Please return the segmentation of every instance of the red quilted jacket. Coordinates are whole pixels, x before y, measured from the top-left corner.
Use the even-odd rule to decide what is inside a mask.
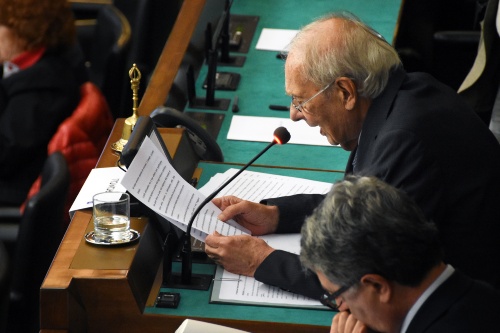
[[[97,86],[90,82],[86,82],[80,87],[81,99],[73,114],[60,124],[57,131],[49,143],[47,151],[48,155],[56,151],[61,151],[65,157],[69,167],[71,180],[65,211],[68,212],[72,204],[79,192],[90,172],[95,166],[107,140],[113,126],[113,118],[107,103],[103,95]],[[28,199],[32,196],[37,193],[40,187],[41,178],[39,177],[30,190]],[[66,222],[69,223],[69,213],[66,217]]]

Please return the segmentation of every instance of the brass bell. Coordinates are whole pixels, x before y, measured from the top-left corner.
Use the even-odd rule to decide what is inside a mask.
[[[140,81],[141,77],[141,73],[134,63],[132,67],[129,71],[129,74],[131,86],[131,89],[133,93],[133,114],[125,120],[121,138],[116,142],[111,145],[112,150],[117,152],[121,152],[126,144],[133,130],[138,118],[137,109],[138,111],[138,94]]]

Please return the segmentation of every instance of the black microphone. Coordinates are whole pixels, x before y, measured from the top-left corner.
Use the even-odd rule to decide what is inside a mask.
[[[228,180],[212,193],[203,201],[200,204],[196,209],[190,219],[185,234],[184,233],[183,247],[181,251],[182,262],[181,281],[182,287],[190,289],[202,289],[207,290],[211,282],[211,275],[207,278],[200,275],[199,273],[196,277],[198,281],[194,281],[192,273],[192,260],[191,241],[190,236],[193,223],[202,208],[209,202],[223,189],[245,170],[272,146],[276,144],[286,144],[290,139],[291,135],[285,127],[279,127],[274,132],[274,140],[267,146],[249,162],[244,166]]]

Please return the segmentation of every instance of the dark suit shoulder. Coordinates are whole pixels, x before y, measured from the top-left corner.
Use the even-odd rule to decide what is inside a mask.
[[[413,319],[406,333],[417,333],[421,332],[432,333],[444,332],[449,333],[467,333],[474,332],[489,333],[498,332],[497,321],[496,317],[500,311],[500,292],[484,282],[473,280],[460,272],[455,272],[452,276],[439,287],[426,301],[419,310]]]

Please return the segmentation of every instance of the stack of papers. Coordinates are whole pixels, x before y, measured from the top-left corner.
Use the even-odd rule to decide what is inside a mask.
[[[126,190],[148,207],[181,229],[185,231],[192,215],[198,206],[211,194],[235,174],[238,169],[230,169],[223,173],[214,175],[199,191],[182,178],[170,163],[165,155],[147,136],[126,173],[117,168],[107,168],[95,169],[85,184],[74,207],[92,205],[91,197],[96,190],[100,192],[112,183],[115,190],[122,191]],[[212,296],[212,302],[274,305],[283,306],[325,308],[318,302],[259,282],[253,278],[229,273],[219,266],[217,270]],[[331,188],[333,184],[292,177],[249,171],[244,171],[218,194],[218,196],[234,195],[243,199],[257,202],[263,199],[303,193],[311,193],[326,194]],[[249,234],[251,233],[234,221],[223,222],[217,219],[221,211],[210,201],[200,212],[194,221],[191,235],[202,241],[215,231],[227,236]],[[298,254],[300,250],[300,233],[289,235],[271,235],[261,236],[271,247]]]
[[[251,277],[230,273],[218,265],[211,297],[211,301],[215,303],[253,304],[272,306],[311,308],[326,309],[319,301],[310,299],[304,296],[285,291],[280,288],[264,284]],[[331,183],[316,181],[293,177],[284,176],[248,171],[243,171],[241,175],[220,192],[218,196],[233,195],[246,200],[257,202],[263,199],[303,193],[316,194],[314,193],[325,194],[333,187]],[[300,254],[300,234],[273,234],[273,235],[258,236],[267,242],[271,247],[296,254]],[[224,173],[216,175],[199,191],[207,195],[216,190],[239,170],[230,169]]]
[[[169,162],[166,156],[146,137],[121,182],[128,192],[148,207],[184,231],[186,231],[188,223],[196,209],[206,198],[212,192],[239,170],[232,169],[222,175],[217,175],[201,189],[197,190],[182,178]],[[223,190],[218,194],[221,196],[229,194],[236,195],[243,199],[257,201],[265,198],[302,193],[326,193],[332,187],[330,183],[303,180],[296,178],[245,171]],[[224,222],[217,219],[221,211],[212,202],[208,202],[194,220],[191,235],[204,242],[205,237],[215,231],[227,236],[232,235],[250,234],[250,232],[232,220]]]
[[[293,177],[249,171],[248,170],[243,172],[231,183],[224,188],[217,196],[233,195],[245,200],[258,202],[266,198],[273,198],[297,194],[325,194],[331,189],[332,183],[323,182]],[[213,192],[240,170],[232,168],[223,173],[215,174],[199,191],[204,194],[208,195]]]
[[[196,209],[207,197],[182,178],[170,163],[164,153],[153,143],[149,137],[146,137],[121,182],[130,194],[139,200],[149,208],[182,230],[186,232],[188,224]],[[249,234],[250,232],[232,220],[225,222],[216,219],[221,211],[212,202],[208,202],[196,217],[192,225],[191,236],[202,241],[210,234],[216,231],[223,235],[234,235]]]

